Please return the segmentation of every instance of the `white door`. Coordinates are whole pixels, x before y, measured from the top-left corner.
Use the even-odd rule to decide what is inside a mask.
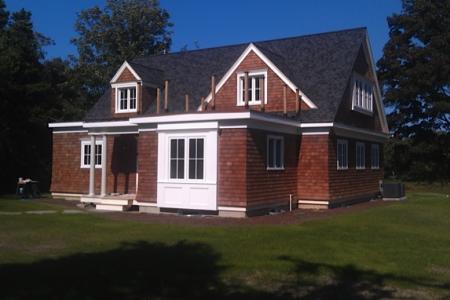
[[[158,207],[171,208],[209,210],[217,210],[217,122],[207,122],[201,126],[197,122],[193,129],[189,129],[192,125],[186,124],[158,125],[158,168],[157,201]]]

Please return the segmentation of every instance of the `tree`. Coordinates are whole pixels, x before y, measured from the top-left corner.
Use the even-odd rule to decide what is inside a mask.
[[[101,9],[97,6],[82,11],[78,16],[75,26],[78,36],[71,41],[77,46],[79,56],[74,59],[79,77],[83,79],[83,89],[88,100],[87,106],[91,105],[106,89],[113,74],[124,61],[140,56],[167,52],[171,44],[171,33],[170,29],[172,25],[169,21],[169,15],[167,11],[160,7],[158,0],[107,0],[105,8]]]
[[[23,9],[10,15],[6,10],[3,0],[0,0],[0,18],[1,22],[0,38],[0,155],[2,172],[0,172],[0,185],[4,186],[1,191],[11,190],[18,176],[34,176],[39,177],[41,157],[41,153],[46,151],[46,145],[41,143],[42,133],[49,134],[44,124],[37,122],[33,110],[45,97],[45,87],[42,83],[41,76],[43,70],[41,62],[43,55],[42,46],[50,41],[34,31],[31,19],[31,14]]]
[[[403,8],[401,14],[395,14],[388,18],[389,32],[390,39],[384,47],[383,56],[378,62],[378,74],[384,89],[384,101],[389,110],[388,119],[391,129],[397,137],[407,137],[415,134],[416,130],[428,129],[434,131],[449,132],[450,126],[450,0],[402,0]]]

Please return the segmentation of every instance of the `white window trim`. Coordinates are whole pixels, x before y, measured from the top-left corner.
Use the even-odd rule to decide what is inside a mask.
[[[266,141],[266,169],[270,171],[271,170],[283,170],[285,169],[284,160],[284,155],[285,149],[284,142],[284,138],[283,136],[275,135],[268,135]],[[269,141],[270,139],[279,140],[281,140],[281,152],[280,156],[281,162],[281,167],[269,167]],[[276,156],[274,152],[274,160]]]
[[[237,90],[237,106],[243,106],[245,105],[245,101],[242,97],[242,93],[244,88],[243,85],[241,88],[241,83],[240,78],[245,77],[245,72],[238,72],[236,75],[237,81],[236,82]],[[267,89],[268,83],[267,85],[268,79],[267,70],[257,70],[253,71],[249,71],[248,74],[249,77],[254,76],[263,75],[264,77],[264,103],[267,104]],[[249,99],[248,104],[249,105],[258,105],[262,104],[260,100],[256,100],[250,101]]]
[[[343,139],[339,139],[337,140],[336,149],[336,160],[337,170],[347,170],[348,168],[348,140]],[[341,167],[339,165],[339,161],[338,157],[339,153],[339,145],[341,144],[345,145],[346,153],[345,151],[346,161],[346,165]]]
[[[85,163],[84,165],[84,151],[85,145],[89,145],[90,147],[91,143],[90,140],[82,140],[80,144],[81,144],[80,151],[80,168],[86,169],[84,168],[90,168],[90,164],[86,165]],[[96,140],[95,143],[97,145],[101,145],[103,150],[104,144],[103,140]],[[97,168],[97,169],[102,167],[102,166],[101,162],[100,164],[95,164],[95,168]],[[102,160],[103,162],[103,158],[102,156]],[[92,149],[91,150],[92,152]],[[95,152],[95,149],[94,150]]]
[[[207,140],[206,136],[202,135],[177,136],[175,135],[168,138],[168,145],[167,149],[168,153],[168,163],[167,167],[168,173],[168,182],[181,183],[202,183],[206,182],[206,156],[205,158],[206,148],[205,150]],[[203,166],[203,179],[189,179],[189,139],[204,139]],[[179,139],[183,139],[185,143],[184,148],[185,146],[184,153],[184,178],[180,179],[181,178],[171,178],[170,175],[171,159],[170,155],[171,151],[171,141]]]
[[[130,113],[137,112],[137,108],[139,107],[139,103],[140,99],[139,98],[138,87],[138,83],[136,82],[126,82],[124,83],[116,83],[111,85],[115,92],[115,113]],[[120,100],[119,89],[124,88],[133,88],[133,86],[136,90],[136,107],[133,109],[128,109],[130,108],[124,109],[120,109]],[[127,98],[128,103],[129,105],[129,98]]]
[[[376,170],[380,169],[380,148],[379,144],[371,144],[371,169]],[[374,148],[377,148],[377,161],[378,165],[374,166],[373,164],[373,160]]]
[[[361,113],[371,116],[373,115],[373,109],[375,97],[374,92],[374,84],[366,78],[356,73],[354,73],[352,77],[351,88],[352,86],[352,110]],[[357,103],[356,94],[357,91],[356,86],[356,82],[359,81],[362,83],[371,87],[371,91],[370,106],[368,109],[358,105]]]
[[[358,170],[362,170],[366,169],[366,155],[365,143],[361,142],[356,142],[355,149],[355,168]],[[362,161],[363,165],[362,166],[358,166],[358,147],[359,147],[362,146],[363,152],[362,151],[363,156],[362,157]]]

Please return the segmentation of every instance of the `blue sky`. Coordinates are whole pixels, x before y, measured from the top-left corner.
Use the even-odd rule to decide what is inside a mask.
[[[257,1],[249,0],[228,0],[224,1],[202,0],[161,0],[161,6],[168,10],[171,16],[173,36],[172,52],[177,51],[186,44],[189,49],[212,47],[223,45],[293,36],[358,27],[367,27],[376,61],[382,56],[382,49],[388,38],[388,29],[386,18],[394,13],[399,13],[401,9],[401,0],[318,0],[314,1],[298,0],[261,0]],[[23,8],[32,12],[35,29],[54,40],[55,44],[46,48],[48,57],[65,57],[69,54],[76,54],[76,50],[70,43],[70,39],[75,36],[74,25],[77,13],[83,9],[97,5],[101,6],[105,5],[105,0],[6,0],[8,11],[14,11]]]

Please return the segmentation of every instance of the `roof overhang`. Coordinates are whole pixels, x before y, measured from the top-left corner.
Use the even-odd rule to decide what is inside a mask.
[[[268,122],[276,124],[298,127],[300,122],[296,121],[274,116],[269,116],[262,113],[255,112],[251,111],[246,112],[215,113],[202,113],[180,114],[157,116],[130,118],[130,122],[136,124],[148,124],[153,123],[157,124],[164,123],[195,122],[206,121],[236,120],[255,120]]]
[[[74,122],[50,123],[49,127],[54,129],[54,132],[89,132],[89,134],[134,134],[143,131],[149,131],[153,130],[162,124],[190,124],[196,128],[201,129],[197,125],[202,122],[219,122],[220,128],[258,128],[270,131],[276,131],[293,133],[300,133],[306,135],[313,135],[328,134],[332,131],[339,136],[364,140],[370,140],[380,142],[386,141],[389,137],[387,133],[354,127],[335,122],[313,123],[302,123],[297,120],[290,119],[278,116],[252,111],[247,111],[243,112],[215,113],[195,113],[185,114],[161,115],[130,118],[129,120],[91,122]]]

